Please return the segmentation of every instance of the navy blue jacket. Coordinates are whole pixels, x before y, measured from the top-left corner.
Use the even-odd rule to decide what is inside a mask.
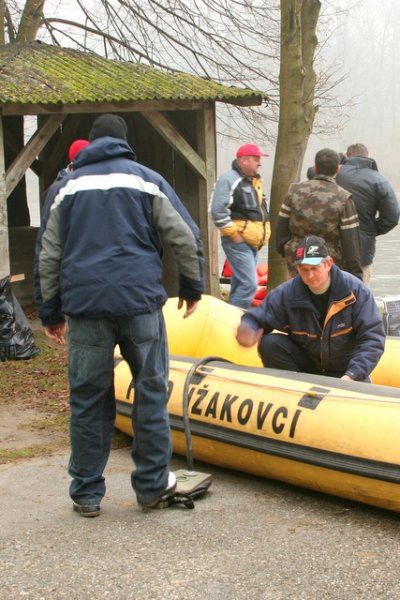
[[[323,329],[319,322],[319,314],[311,299],[308,288],[302,281],[299,275],[272,290],[260,306],[245,313],[241,319],[254,330],[261,328],[268,334],[274,329],[287,333],[293,341],[307,352],[320,370],[346,374],[356,380],[364,381],[375,367],[384,350],[385,335],[382,319],[372,294],[368,288],[357,278],[333,265],[331,271],[331,287],[329,305]]]
[[[360,228],[361,252],[361,265],[366,266],[372,264],[375,254],[376,244],[375,237],[387,233],[397,225],[399,220],[399,205],[394,191],[388,181],[375,169],[376,165],[373,159],[361,157],[349,157],[341,167],[336,177],[336,183],[351,193],[358,213]]]
[[[165,303],[167,296],[162,284],[162,255],[164,242],[172,248],[179,273],[179,297],[188,300],[199,300],[203,289],[203,271],[204,261],[199,229],[169,184],[157,173],[135,162],[135,155],[125,140],[102,136],[81,151],[73,165],[73,171],[60,187],[56,185],[54,199],[48,199],[51,208],[38,248],[37,288],[41,291],[37,298],[39,315],[44,325],[59,324],[62,313],[76,317],[93,318],[137,315],[156,311]]]

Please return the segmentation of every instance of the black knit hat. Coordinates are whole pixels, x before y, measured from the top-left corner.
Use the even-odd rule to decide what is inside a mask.
[[[108,136],[127,140],[127,133],[128,129],[125,121],[121,116],[110,114],[103,114],[97,117],[92,126],[89,136],[89,142],[102,137]]]

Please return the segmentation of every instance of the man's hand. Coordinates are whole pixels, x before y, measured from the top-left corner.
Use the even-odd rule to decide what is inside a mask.
[[[355,381],[348,375],[343,375],[341,378],[342,380],[349,381]]]
[[[245,347],[249,347],[253,346],[259,342],[263,334],[263,329],[254,330],[244,322],[241,322],[236,332],[236,338],[239,344]]]
[[[59,344],[65,344],[65,339],[66,323],[65,322],[55,325],[45,326],[44,329],[45,335],[49,338],[55,341]]]
[[[238,244],[244,242],[244,240],[241,234],[240,233],[236,233],[235,235],[231,237],[231,239],[233,242]]]
[[[186,303],[186,310],[182,318],[186,318],[190,316],[196,309],[199,301],[190,300],[186,300],[186,302],[183,298],[179,298],[178,303],[178,310],[180,310],[183,306],[185,301]]]

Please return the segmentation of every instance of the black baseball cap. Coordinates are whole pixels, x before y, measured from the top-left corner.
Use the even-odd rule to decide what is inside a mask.
[[[323,259],[330,255],[325,242],[322,238],[312,235],[307,235],[301,242],[296,251],[295,264],[297,265],[304,264],[313,265],[315,266],[321,263]]]

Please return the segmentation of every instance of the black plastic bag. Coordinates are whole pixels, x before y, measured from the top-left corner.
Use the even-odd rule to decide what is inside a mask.
[[[0,361],[25,359],[29,359],[38,353],[39,351],[35,346],[33,334],[28,321],[21,307],[12,290],[9,276],[0,280]]]

